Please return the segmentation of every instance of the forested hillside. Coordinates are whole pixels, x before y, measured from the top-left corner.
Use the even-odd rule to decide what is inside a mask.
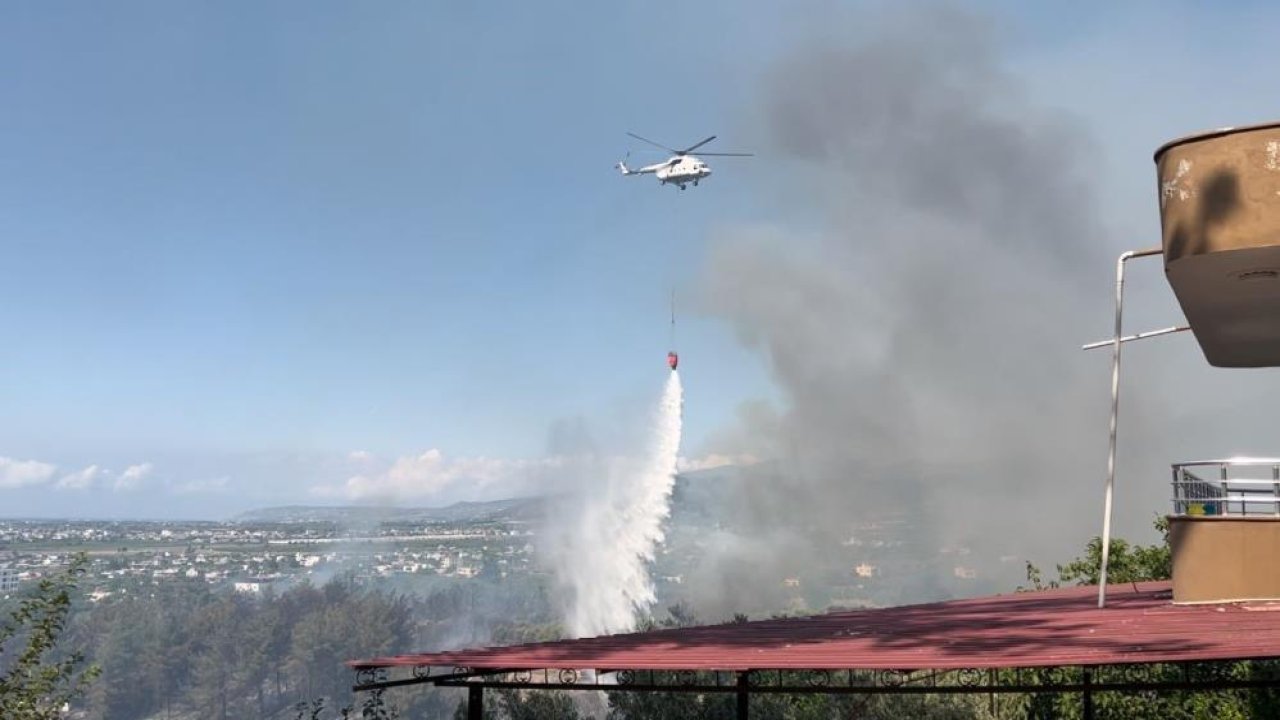
[[[461,584],[417,598],[387,590],[362,587],[341,577],[319,587],[304,584],[274,596],[211,591],[202,583],[166,586],[151,595],[115,597],[81,608],[68,632],[67,645],[86,649],[89,660],[103,669],[84,701],[89,717],[95,720],[142,720],[146,718],[209,718],[218,720],[294,717],[296,703],[321,701],[333,709],[355,702],[350,690],[354,677],[344,664],[348,659],[483,641],[492,636],[512,642],[555,635],[544,595],[534,583],[504,583],[501,589],[485,581]],[[438,691],[399,692],[392,699],[400,711],[414,710],[410,717],[432,717],[451,711],[457,699]],[[503,618],[532,618],[531,622],[516,624]]]

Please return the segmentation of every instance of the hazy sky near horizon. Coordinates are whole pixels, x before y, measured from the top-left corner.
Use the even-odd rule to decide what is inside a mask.
[[[883,11],[869,3],[717,1],[698,3],[171,3],[11,3],[0,6],[0,207],[0,516],[220,517],[262,505],[356,501],[431,504],[536,491],[560,454],[588,443],[606,453],[631,452],[663,382],[669,292],[683,297],[677,339],[687,396],[684,453],[691,466],[716,462],[717,439],[745,401],[776,397],[767,363],[698,301],[711,233],[755,221],[804,227],[768,157],[712,160],[715,176],[684,194],[610,169],[624,153],[657,158],[625,131],[681,146],[715,133],[720,151],[760,149],[759,83],[779,55],[817,35],[838,38],[859,16]],[[1159,243],[1151,152],[1166,139],[1204,128],[1274,119],[1272,32],[1280,12],[1262,3],[992,3],[985,5],[1006,69],[1041,106],[1059,109],[1095,143],[1096,182],[1113,251]],[[1130,328],[1172,324],[1181,316],[1155,268],[1137,270]],[[1193,367],[1199,351],[1187,337],[1136,353],[1131,372],[1163,354],[1174,367]],[[1222,409],[1249,393],[1249,376],[1228,373],[1204,379]],[[1100,397],[1106,393],[1105,357],[1083,357],[1073,336],[1061,348],[1098,367]],[[1113,268],[1096,268],[1104,306]]]

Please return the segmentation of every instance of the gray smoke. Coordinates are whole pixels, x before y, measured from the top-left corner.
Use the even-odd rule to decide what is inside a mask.
[[[757,405],[745,408],[740,426],[715,443],[717,450],[778,458],[750,473],[726,501],[737,534],[712,541],[692,581],[696,607],[711,614],[760,608],[788,577],[839,579],[857,562],[857,537],[867,519],[901,516],[909,528],[897,570],[914,572],[914,584],[898,601],[955,593],[953,563],[979,566],[990,589],[1010,590],[1023,571],[1022,559],[1066,559],[1096,532],[1106,407],[1105,377],[1077,348],[1106,325],[1113,254],[1098,220],[1089,178],[1092,147],[1083,131],[1053,109],[1034,107],[1003,63],[985,19],[951,8],[933,7],[830,26],[860,28],[852,39],[814,38],[784,57],[762,82],[760,164],[769,178],[761,203],[778,202],[780,224],[726,229],[714,237],[705,280],[709,308],[730,322],[745,343],[763,352],[785,400],[774,413]],[[939,554],[962,546],[971,550],[962,562],[938,561]],[[1136,402],[1126,409],[1131,419],[1145,410]]]

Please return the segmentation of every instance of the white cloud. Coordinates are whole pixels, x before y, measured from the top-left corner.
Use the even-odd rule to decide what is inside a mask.
[[[20,461],[6,457],[0,456],[0,489],[16,488],[31,485],[38,485],[46,482],[56,473],[56,466],[32,460]]]
[[[312,493],[319,496],[360,501],[368,500],[389,501],[425,499],[465,484],[467,497],[483,496],[487,491],[502,487],[514,492],[547,469],[560,465],[562,461],[556,458],[537,460],[511,460],[481,457],[446,458],[439,449],[431,449],[418,455],[400,457],[391,466],[380,472],[361,473],[350,478],[340,485],[319,486],[312,488]]]
[[[364,450],[356,450],[348,453],[348,460],[354,462],[359,462],[361,463],[371,461],[374,457],[372,453]]]
[[[678,460],[678,472],[690,472],[711,469],[728,466],[746,466],[758,463],[760,459],[750,454],[741,454],[735,455],[711,453],[701,458],[692,459],[683,457]]]
[[[144,462],[143,463],[132,465],[126,468],[115,481],[113,488],[117,492],[133,490],[137,488],[144,480],[151,476],[154,468],[151,462]]]
[[[57,481],[56,487],[60,489],[77,490],[84,490],[90,488],[96,479],[102,471],[96,464],[85,467],[81,470],[65,475]]]

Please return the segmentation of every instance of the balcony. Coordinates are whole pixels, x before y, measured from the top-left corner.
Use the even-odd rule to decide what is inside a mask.
[[[1173,475],[1173,516],[1265,516],[1280,517],[1280,458],[1233,458],[1231,459],[1187,462],[1172,465]]]
[[[1280,459],[1233,458],[1225,460],[1199,461],[1173,465],[1173,513],[1170,517],[1170,540],[1172,556],[1173,596],[1174,603],[1280,601]]]

